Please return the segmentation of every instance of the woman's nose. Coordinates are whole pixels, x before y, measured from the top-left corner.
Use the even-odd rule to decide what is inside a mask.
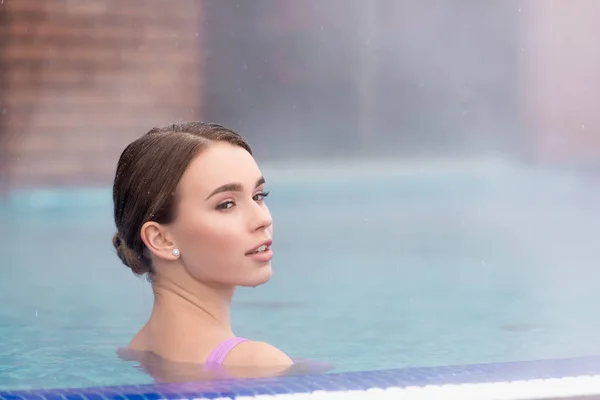
[[[257,204],[257,206],[255,209],[255,214],[253,218],[252,226],[252,230],[269,229],[272,231],[272,218],[269,210],[265,205]]]

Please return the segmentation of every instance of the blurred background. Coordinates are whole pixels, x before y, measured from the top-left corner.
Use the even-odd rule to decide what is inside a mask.
[[[600,44],[600,1],[596,0],[92,0],[0,0],[0,305],[0,388],[145,383],[149,377],[116,359],[115,349],[130,341],[152,307],[152,290],[119,263],[111,244],[114,228],[110,190],[118,158],[125,146],[157,125],[193,120],[218,122],[247,136],[275,194],[268,202],[277,224],[276,280],[260,290],[240,290],[234,308],[235,329],[242,336],[268,341],[298,357],[332,362],[338,371],[522,360],[598,354],[600,270],[597,266],[600,231]],[[312,174],[296,173],[306,167]]]
[[[422,157],[500,157],[536,164],[577,167],[600,165],[599,105],[600,57],[598,46],[600,3],[593,0],[508,0],[489,2],[461,0],[330,0],[326,1],[236,0],[0,0],[0,177],[3,187],[111,184],[117,158],[126,144],[155,126],[182,120],[207,120],[224,124],[248,137],[261,161],[311,162],[320,160],[407,159]]]

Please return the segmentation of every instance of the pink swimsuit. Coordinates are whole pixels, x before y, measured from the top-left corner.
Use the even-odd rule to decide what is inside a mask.
[[[222,364],[225,359],[229,353],[234,347],[243,342],[248,340],[243,338],[234,337],[234,338],[227,339],[219,344],[209,355],[206,360],[206,364]]]

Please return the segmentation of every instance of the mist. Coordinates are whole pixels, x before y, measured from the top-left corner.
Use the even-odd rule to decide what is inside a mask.
[[[0,351],[0,364],[17,365],[0,386],[26,385],[53,378],[54,358],[76,360],[61,386],[80,373],[79,365],[104,363],[106,371],[84,379],[82,385],[145,382],[146,377],[113,359],[113,349],[129,340],[145,317],[153,296],[145,281],[135,280],[115,255],[110,241],[115,231],[110,191],[118,158],[125,146],[154,127],[180,121],[200,120],[219,123],[246,136],[274,194],[269,198],[280,254],[273,284],[242,292],[236,300],[239,329],[306,356],[329,361],[348,370],[509,361],[597,354],[596,334],[600,326],[597,252],[600,229],[600,112],[599,1],[360,0],[95,0],[0,0],[0,227],[0,250],[5,257],[0,269],[1,322],[11,340]],[[31,353],[39,331],[52,335],[46,359],[21,362],[21,355]],[[73,354],[73,343],[84,343],[90,354]]]

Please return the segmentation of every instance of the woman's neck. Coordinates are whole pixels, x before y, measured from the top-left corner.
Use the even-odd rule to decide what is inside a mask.
[[[160,318],[164,317],[172,322],[177,321],[186,325],[192,330],[199,328],[204,330],[212,328],[231,333],[230,312],[230,307],[234,289],[230,288],[208,286],[200,282],[188,279],[182,284],[168,277],[158,278],[153,284],[154,296],[154,304],[153,315]]]
[[[153,311],[147,324],[130,343],[130,348],[137,350],[151,351],[161,357],[175,361],[196,363],[203,362],[211,351],[221,342],[226,339],[234,336],[230,322],[230,306],[234,289],[213,287],[190,279],[180,280],[162,276],[156,277],[153,283],[153,288],[155,297]]]

